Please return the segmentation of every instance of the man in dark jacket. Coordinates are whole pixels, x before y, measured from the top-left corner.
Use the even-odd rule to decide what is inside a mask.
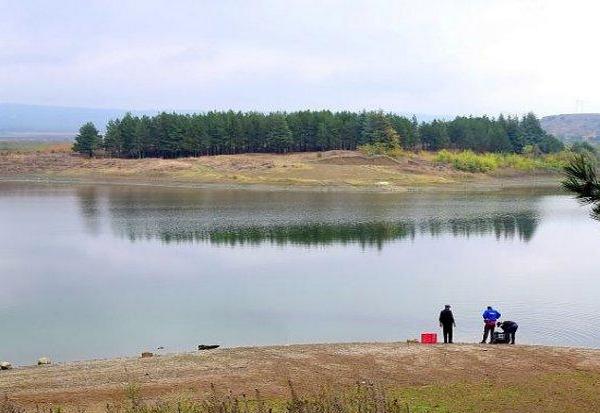
[[[445,309],[440,312],[439,319],[440,326],[443,329],[444,343],[453,343],[453,327],[457,327],[456,326],[454,318],[450,305],[445,305]]]
[[[512,321],[505,321],[503,322],[498,322],[497,325],[499,327],[507,334],[510,340],[510,344],[515,344],[515,335],[518,328],[518,324],[516,322]]]

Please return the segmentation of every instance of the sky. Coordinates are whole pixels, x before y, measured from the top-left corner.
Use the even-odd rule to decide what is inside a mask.
[[[354,110],[369,109],[433,115],[520,113],[532,110],[541,115],[581,112],[600,112],[600,54],[598,50],[600,1],[511,0],[444,0],[251,1],[149,0],[130,1],[0,0],[0,102],[127,109],[196,110],[226,109],[263,111],[311,109]]]

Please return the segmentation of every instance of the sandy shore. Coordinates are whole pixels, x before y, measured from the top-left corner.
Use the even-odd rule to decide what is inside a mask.
[[[499,190],[508,188],[559,187],[560,175],[546,171],[530,171],[499,170],[489,174],[461,172],[435,163],[425,155],[394,159],[387,157],[367,157],[355,151],[332,151],[319,153],[267,154],[252,154],[207,156],[195,158],[161,159],[154,158],[138,159],[97,158],[91,159],[72,154],[64,149],[50,152],[0,153],[0,180],[73,183],[87,183],[183,187],[200,188],[204,187],[258,189],[264,190],[361,191],[393,192],[438,190],[461,191]]]
[[[299,391],[308,392],[318,391],[321,386],[350,386],[359,381],[368,381],[398,389],[420,388],[431,389],[437,386],[495,386],[499,391],[505,388],[529,388],[544,389],[548,380],[565,380],[558,391],[553,385],[547,388],[549,392],[566,391],[560,396],[568,399],[572,394],[568,387],[579,382],[570,375],[577,374],[597,383],[600,378],[600,350],[530,346],[486,345],[463,344],[447,346],[398,343],[353,343],[349,344],[324,344],[222,349],[184,354],[165,355],[148,358],[126,358],[58,364],[42,367],[25,367],[0,372],[0,389],[13,400],[28,406],[43,404],[84,407],[88,411],[102,410],[107,402],[117,403],[123,399],[125,385],[133,382],[141,385],[144,396],[152,399],[169,397],[191,391],[199,397],[209,391],[211,382],[221,389],[229,389],[238,394],[252,394],[255,388],[267,397],[279,397],[288,393],[287,381],[291,380]]]

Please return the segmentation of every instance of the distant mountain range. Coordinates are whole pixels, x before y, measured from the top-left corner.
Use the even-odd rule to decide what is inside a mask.
[[[158,110],[148,111],[117,109],[103,109],[34,105],[7,103],[0,103],[0,139],[31,139],[60,140],[73,138],[82,124],[89,121],[94,123],[99,130],[103,131],[108,121],[116,118],[123,117],[128,111],[135,115],[156,115]],[[418,121],[430,121],[435,118],[442,119],[447,117],[422,114],[417,114]],[[193,110],[178,110],[179,113],[193,113]],[[403,114],[409,117],[413,114]]]
[[[600,142],[600,114],[596,113],[589,113],[585,114],[564,114],[542,117],[541,122],[542,127],[548,132],[561,139],[566,142],[570,142],[582,140],[588,141],[596,143]]]
[[[111,119],[123,116],[128,110],[114,109],[102,109],[33,105],[6,103],[0,103],[0,137],[4,138],[45,139],[59,139],[72,138],[83,123],[91,121],[100,129],[104,129],[107,122]],[[155,114],[157,111],[131,111],[136,114]]]

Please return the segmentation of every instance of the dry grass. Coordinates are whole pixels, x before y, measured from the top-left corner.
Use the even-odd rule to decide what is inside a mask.
[[[408,154],[402,158],[394,159],[384,156],[369,157],[354,151],[332,151],[320,153],[219,155],[196,158],[162,159],[140,159],[88,158],[72,154],[65,147],[57,147],[49,150],[37,151],[15,151],[0,153],[0,178],[25,178],[69,180],[85,182],[138,183],[169,185],[192,185],[215,184],[240,186],[257,185],[280,187],[341,188],[351,189],[402,190],[425,187],[454,187],[466,184],[492,186],[531,184],[534,174],[517,171],[505,171],[494,176],[457,171],[448,166],[438,164],[430,153]],[[557,176],[546,175],[554,185],[558,180]]]
[[[0,140],[0,154],[18,154],[41,153],[64,153],[69,154],[71,153],[72,143],[64,141],[32,141],[28,140],[10,141]]]
[[[230,389],[236,394],[254,395],[257,390],[268,400],[283,404],[289,396],[288,380],[293,382],[299,394],[316,395],[325,388],[337,394],[353,388],[357,382],[376,383],[396,398],[407,401],[414,411],[445,411],[478,412],[499,403],[505,411],[533,412],[538,411],[584,411],[582,407],[600,401],[599,383],[600,375],[600,351],[576,349],[525,346],[482,346],[478,345],[428,346],[415,344],[389,343],[385,344],[339,344],[252,348],[221,349],[208,352],[173,355],[142,359],[129,358],[16,369],[0,373],[0,387],[16,403],[29,409],[39,406],[61,406],[69,410],[103,411],[107,403],[123,404],[123,387],[130,382],[140,386],[140,396],[152,403],[177,400],[183,395],[192,395],[195,401],[210,398],[212,382],[220,389]],[[548,398],[558,406],[556,410],[540,409],[539,405],[548,406]],[[451,410],[435,410],[435,406],[452,406]],[[416,410],[419,405],[432,410]]]

